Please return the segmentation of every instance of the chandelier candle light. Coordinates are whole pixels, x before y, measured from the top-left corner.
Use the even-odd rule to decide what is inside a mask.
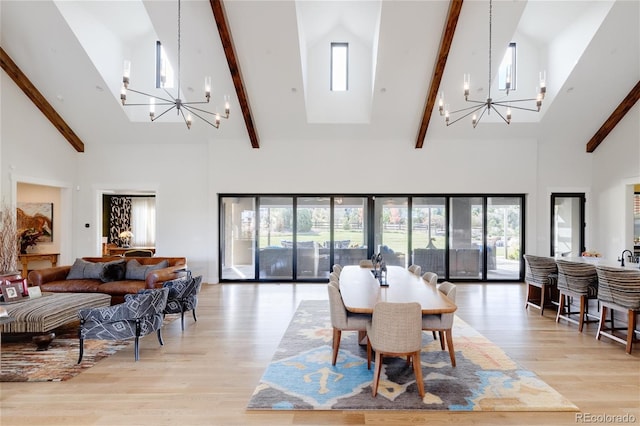
[[[178,115],[181,115],[188,129],[191,129],[192,119],[192,114],[214,127],[219,128],[221,118],[228,119],[230,111],[229,100],[229,96],[224,96],[225,104],[225,110],[223,114],[207,111],[194,105],[208,104],[211,96],[211,76],[205,77],[205,95],[206,101],[192,102],[185,102],[180,97],[180,72],[181,50],[181,1],[178,0],[177,42],[178,50],[177,83],[177,97],[172,96],[170,92],[165,89],[166,76],[163,66],[160,73],[160,86],[169,98],[158,96],[135,90],[129,87],[130,80],[131,62],[127,60],[124,61],[123,82],[120,97],[123,106],[148,106],[151,121],[155,121],[171,110],[176,109]],[[150,98],[148,103],[140,103],[126,104],[127,90]],[[157,116],[155,114],[155,106],[168,106],[167,109]],[[213,122],[202,116],[206,114],[214,116]],[[187,111],[186,117],[184,110]],[[156,103],[156,99],[160,101]]]
[[[492,66],[492,0],[489,0],[489,51],[488,98],[483,101],[469,99],[470,83],[470,74],[464,74],[463,85],[464,95],[465,101],[473,104],[472,106],[452,111],[449,110],[449,106],[445,103],[443,94],[441,92],[438,107],[440,115],[445,117],[445,122],[447,126],[451,125],[464,118],[472,114],[472,126],[475,128],[485,113],[490,116],[491,110],[495,111],[505,123],[510,124],[511,120],[511,108],[536,112],[540,111],[546,91],[546,72],[540,72],[540,80],[536,98],[508,100],[493,100],[491,96]],[[510,71],[508,68],[505,84],[505,91],[507,97],[511,88]],[[513,103],[528,102],[535,101],[535,108],[514,106]],[[450,122],[451,115],[459,113],[464,114],[459,117]],[[496,107],[507,108],[504,116]]]

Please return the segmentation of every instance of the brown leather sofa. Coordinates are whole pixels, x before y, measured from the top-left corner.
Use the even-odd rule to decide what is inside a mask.
[[[103,293],[111,295],[111,305],[122,303],[126,294],[134,294],[143,289],[161,288],[163,282],[177,278],[183,274],[187,267],[186,257],[136,257],[107,256],[103,257],[85,257],[81,260],[95,263],[99,262],[104,263],[122,260],[126,262],[135,260],[141,265],[155,265],[166,260],[169,266],[160,269],[150,270],[145,279],[124,279],[106,282],[100,279],[93,278],[67,279],[72,266],[60,266],[30,271],[28,275],[28,281],[31,286],[40,286],[42,292],[52,292]]]

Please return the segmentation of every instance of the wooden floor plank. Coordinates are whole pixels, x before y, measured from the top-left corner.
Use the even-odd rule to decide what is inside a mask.
[[[307,412],[247,411],[245,407],[274,352],[299,302],[306,299],[327,299],[326,284],[243,284],[203,285],[198,311],[198,323],[187,315],[185,331],[181,332],[179,320],[168,325],[163,332],[165,345],[160,348],[154,334],[141,339],[140,362],[133,362],[133,344],[69,381],[57,383],[2,383],[0,389],[0,422],[3,426],[14,425],[109,425],[340,425],[462,424],[467,425],[580,425],[577,415],[631,415],[640,423],[640,350],[634,349],[631,355],[625,354],[624,346],[603,338],[601,342],[595,339],[596,324],[588,324],[580,335],[576,325],[554,321],[555,313],[550,310],[540,317],[538,310],[524,310],[524,284],[459,284],[457,294],[458,316],[499,346],[521,366],[534,372],[580,408],[580,413],[459,413],[416,411],[395,412],[383,411]]]

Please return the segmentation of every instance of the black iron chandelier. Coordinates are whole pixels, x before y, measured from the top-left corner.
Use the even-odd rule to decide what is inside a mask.
[[[440,115],[445,117],[445,122],[447,126],[451,125],[471,115],[472,115],[472,125],[474,129],[485,114],[490,115],[492,109],[505,123],[510,124],[511,120],[511,108],[516,109],[536,112],[540,111],[546,91],[546,73],[540,72],[540,83],[536,98],[508,100],[504,99],[498,100],[494,100],[491,96],[492,68],[492,0],[489,0],[489,28],[488,73],[488,97],[484,101],[469,99],[470,83],[470,75],[465,73],[463,83],[464,95],[465,101],[471,103],[471,106],[452,111],[450,111],[444,100],[444,96],[440,93],[439,105],[438,107]],[[505,84],[505,91],[507,97],[512,84],[511,83],[508,72]],[[523,103],[526,102],[535,102],[535,107],[526,107],[511,105],[518,103]],[[456,118],[451,121],[451,115],[461,114]]]
[[[186,102],[180,98],[181,84],[180,80],[181,54],[181,0],[178,0],[177,31],[178,62],[177,65],[177,96],[175,97],[165,88],[166,76],[162,71],[160,74],[160,87],[165,93],[167,97],[159,96],[154,95],[133,89],[129,87],[130,79],[130,71],[131,63],[127,60],[124,61],[123,83],[120,96],[121,100],[123,106],[148,106],[151,121],[154,121],[166,114],[166,113],[175,109],[178,115],[182,117],[189,130],[191,128],[192,120],[192,116],[197,117],[215,128],[219,128],[221,119],[228,119],[230,111],[229,101],[229,97],[225,96],[224,115],[217,112],[211,112],[196,106],[209,103],[211,95],[211,76],[205,77],[205,95],[206,101],[190,102]],[[149,97],[148,103],[126,103],[127,95],[127,91]],[[164,106],[168,107],[156,117],[155,112],[155,106]]]

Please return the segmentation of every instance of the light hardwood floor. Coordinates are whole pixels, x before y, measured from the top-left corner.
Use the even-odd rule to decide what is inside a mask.
[[[457,297],[458,315],[499,346],[524,367],[533,371],[580,408],[580,413],[520,413],[512,412],[490,413],[482,412],[460,413],[412,411],[398,412],[379,411],[342,412],[246,411],[246,404],[272,356],[299,302],[304,299],[327,299],[326,284],[226,284],[202,286],[197,324],[188,315],[185,332],[181,332],[179,320],[164,328],[165,347],[160,347],[154,334],[141,340],[140,362],[133,361],[133,345],[104,360],[70,381],[55,383],[1,383],[0,425],[182,425],[272,425],[403,424],[572,425],[585,423],[577,416],[630,415],[640,424],[640,348],[635,347],[631,355],[625,353],[623,345],[606,340],[597,341],[594,336],[597,324],[588,324],[582,334],[578,333],[577,326],[563,322],[556,324],[551,309],[542,318],[537,310],[524,310],[524,284],[459,284]]]

